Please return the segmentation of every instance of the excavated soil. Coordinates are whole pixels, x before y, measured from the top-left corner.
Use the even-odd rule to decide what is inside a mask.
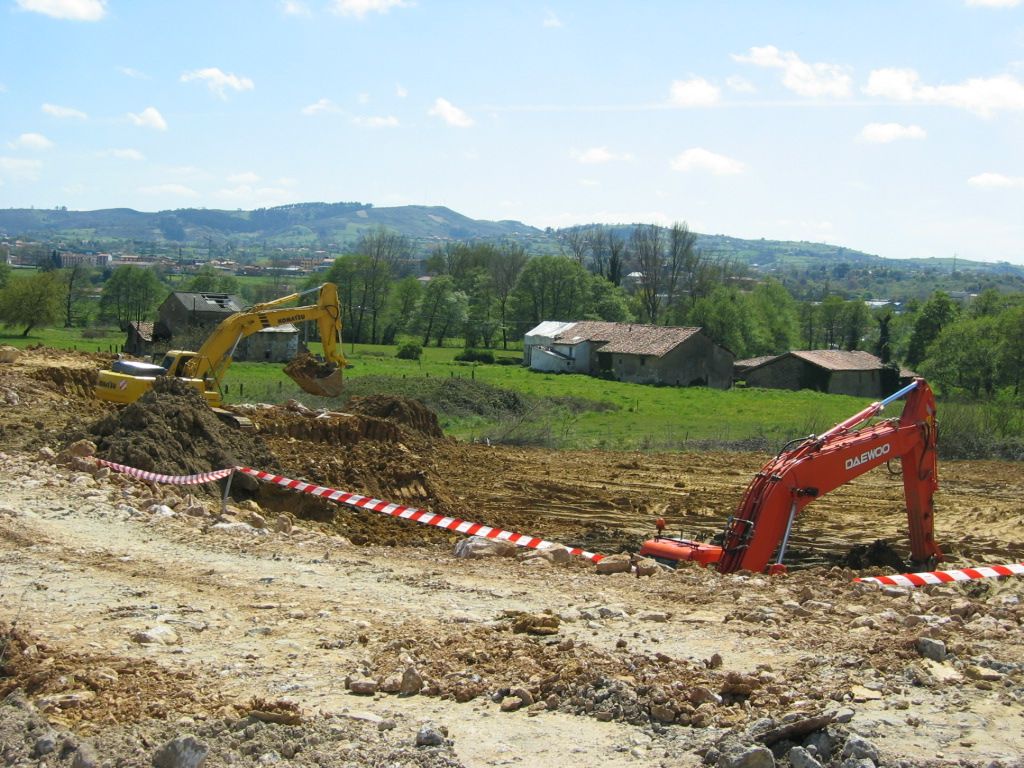
[[[147,471],[175,475],[190,475],[238,465],[259,467],[271,471],[277,470],[277,462],[259,438],[225,424],[207,407],[203,398],[196,390],[177,380],[160,378],[154,382],[154,386],[137,401],[92,423],[81,433],[72,432],[67,438],[68,443],[88,438],[97,444],[97,457]]]
[[[768,457],[760,454],[572,452],[462,444],[442,437],[435,415],[412,400],[379,396],[353,399],[346,413],[314,412],[297,405],[248,408],[256,433],[239,432],[218,421],[194,392],[170,385],[119,411],[88,397],[95,372],[110,359],[32,349],[0,371],[0,721],[0,760],[9,765],[166,765],[168,751],[205,750],[207,766],[263,764],[448,766],[601,764],[606,766],[807,765],[804,754],[826,765],[1017,766],[1024,733],[1024,587],[1015,579],[907,590],[854,584],[853,576],[897,567],[908,551],[900,478],[874,472],[811,504],[795,527],[789,576],[720,575],[698,567],[601,575],[583,559],[558,564],[517,549],[510,556],[463,559],[452,554],[461,536],[235,477],[232,503],[222,509],[219,487],[155,486],[58,453],[75,438],[89,438],[102,458],[161,473],[190,474],[237,464],[606,553],[635,552],[659,516],[690,538],[718,533],[750,478]],[[1024,481],[1016,463],[942,461],[935,534],[953,566],[1018,561],[1024,547]]]

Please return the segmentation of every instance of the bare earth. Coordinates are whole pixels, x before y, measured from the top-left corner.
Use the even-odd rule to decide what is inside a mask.
[[[824,765],[1018,766],[1024,738],[1024,580],[1014,579],[908,590],[854,584],[853,576],[889,572],[884,567],[855,572],[841,565],[850,548],[883,539],[907,554],[900,479],[878,470],[814,504],[798,525],[791,573],[774,578],[746,573],[725,576],[693,566],[652,575],[598,574],[588,562],[552,563],[521,549],[515,557],[456,558],[452,550],[462,536],[240,481],[225,515],[215,487],[153,486],[58,453],[106,414],[110,430],[125,418],[90,398],[90,378],[106,361],[98,357],[35,349],[0,367],[0,760],[4,765],[189,765],[186,736],[206,755],[204,765],[603,766],[790,765],[793,746]],[[262,469],[608,553],[635,551],[659,514],[690,535],[716,533],[766,456],[749,454],[563,453],[455,443],[436,435],[428,414],[381,400],[328,419],[287,407],[249,409],[259,436],[209,435],[240,463],[277,462]],[[943,462],[936,533],[952,567],[1021,561],[1024,538],[1024,476],[1016,463]],[[174,440],[136,428],[141,458],[165,455]],[[127,444],[92,431],[98,454],[112,459]],[[186,412],[190,440],[208,427]]]

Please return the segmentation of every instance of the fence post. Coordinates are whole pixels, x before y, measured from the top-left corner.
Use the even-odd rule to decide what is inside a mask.
[[[233,478],[238,468],[232,468],[232,472],[227,478],[224,489],[221,506],[222,514],[226,514],[227,501],[229,497],[231,487]]]

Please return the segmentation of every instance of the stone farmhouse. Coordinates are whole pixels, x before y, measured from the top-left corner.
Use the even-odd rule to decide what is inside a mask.
[[[711,340],[699,327],[674,327],[594,321],[567,322],[545,321],[525,334],[523,364],[538,371],[577,373],[599,376],[604,375],[619,381],[676,386],[707,386],[722,389],[731,387],[734,355],[730,351]]]
[[[880,398],[897,390],[902,382],[908,381],[915,374],[886,365],[876,356],[863,351],[825,350],[790,351],[777,356],[736,361],[737,378],[745,380],[747,386],[796,390],[809,389],[831,394],[843,394],[861,397]]]
[[[170,348],[197,348],[221,321],[246,307],[239,296],[221,293],[171,292],[158,309],[158,320],[154,323],[133,323],[130,328],[125,350],[131,354],[147,355]],[[265,329],[240,341],[233,358],[237,361],[287,362],[297,355],[300,346],[299,330],[295,325],[286,324]]]

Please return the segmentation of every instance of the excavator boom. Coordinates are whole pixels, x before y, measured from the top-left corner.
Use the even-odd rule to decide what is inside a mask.
[[[324,376],[334,376],[338,382],[338,391],[334,395],[340,394],[340,372],[346,363],[338,348],[341,328],[340,309],[336,285],[326,283],[314,289],[319,295],[315,305],[288,307],[281,306],[294,301],[313,291],[296,293],[235,313],[220,323],[185,367],[185,375],[195,378],[212,377],[218,389],[232,361],[238,341],[267,328],[293,323],[317,321],[326,362],[333,372]],[[313,394],[324,395],[324,391],[317,391]]]
[[[676,539],[657,538],[644,544],[641,553],[663,558],[714,563],[723,574],[743,569],[758,572],[784,570],[783,561],[794,521],[803,508],[821,496],[880,465],[899,458],[901,462],[913,562],[930,564],[942,560],[942,553],[934,540],[933,497],[938,485],[936,453],[937,439],[934,397],[925,380],[918,378],[895,394],[872,405],[819,436],[812,436],[787,446],[755,475],[732,517],[727,522],[721,547]],[[907,397],[901,417],[861,427],[896,399]]]

